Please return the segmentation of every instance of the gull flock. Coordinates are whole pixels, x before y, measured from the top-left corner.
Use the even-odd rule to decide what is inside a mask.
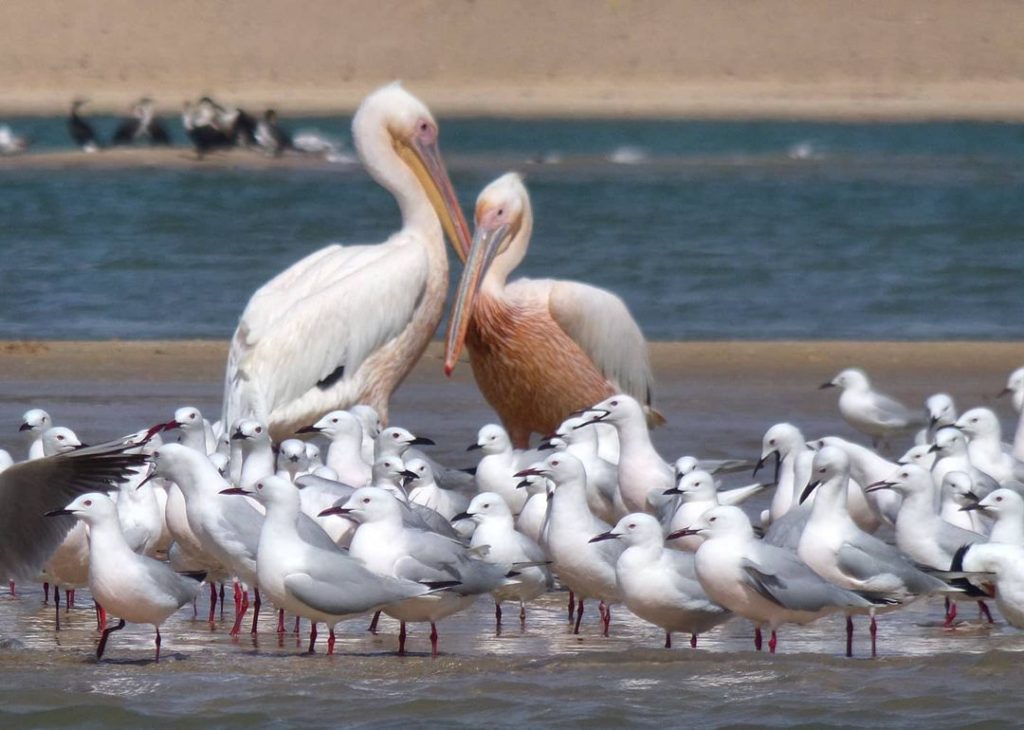
[[[513,605],[525,627],[528,603],[552,590],[567,590],[570,630],[579,635],[587,607],[596,603],[600,635],[613,632],[613,610],[620,606],[664,631],[666,648],[679,633],[696,649],[699,636],[731,620],[751,623],[755,649],[776,652],[781,629],[837,614],[846,617],[845,654],[851,656],[855,617],[866,616],[874,657],[878,618],[918,600],[943,600],[946,629],[956,630],[958,604],[973,602],[991,623],[991,604],[1008,624],[1024,629],[1024,423],[1007,444],[995,412],[979,406],[959,414],[949,394],[934,394],[918,412],[875,390],[864,371],[846,368],[820,387],[839,388],[838,412],[872,447],[834,436],[807,438],[795,424],[777,423],[765,431],[758,460],[707,461],[690,454],[667,461],[654,447],[648,429],[664,420],[654,406],[646,344],[623,302],[609,292],[575,282],[504,280],[524,256],[533,222],[526,188],[515,174],[502,177],[480,194],[472,239],[439,154],[437,125],[424,104],[396,84],[369,95],[353,119],[353,138],[368,172],[399,201],[403,227],[383,244],[327,247],[298,262],[252,295],[231,343],[221,418],[212,423],[191,405],[122,439],[88,447],[41,408],[27,410],[19,427],[29,441],[23,462],[0,450],[0,568],[16,596],[19,583],[39,580],[53,593],[59,630],[61,588],[70,607],[76,589],[88,587],[97,613],[97,659],[126,622],[153,625],[156,660],[160,658],[162,624],[208,588],[211,626],[228,586],[235,605],[229,635],[257,634],[269,603],[281,635],[289,618],[310,623],[308,652],[316,652],[319,625],[327,625],[326,653],[333,653],[339,623],[386,614],[399,622],[399,654],[405,654],[409,625],[429,625],[432,656],[438,656],[443,624],[485,596],[495,605],[495,632],[502,633],[503,605]],[[449,324],[445,371],[450,374],[464,345],[482,392],[502,422],[483,425],[469,451],[480,455],[474,468],[444,465],[428,456],[432,441],[388,422],[389,396],[420,357],[443,314],[447,279],[446,236],[465,265]],[[725,489],[719,477],[749,467],[774,467],[769,481]],[[1005,393],[1024,414],[1023,367],[1009,376]],[[769,508],[755,513],[744,505],[770,489]],[[913,435],[914,446],[892,459],[892,443]]]

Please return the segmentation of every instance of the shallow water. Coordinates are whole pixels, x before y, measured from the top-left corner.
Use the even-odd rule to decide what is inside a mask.
[[[206,590],[198,601],[199,620],[184,608],[165,625],[162,662],[152,664],[152,631],[135,625],[112,636],[104,663],[93,661],[97,635],[87,592],[81,591],[59,634],[53,631],[53,606],[43,606],[40,585],[25,584],[18,598],[0,597],[0,722],[35,726],[172,727],[187,719],[217,727],[354,725],[550,726],[847,727],[983,727],[1016,725],[1020,703],[1016,693],[1024,634],[1002,623],[983,628],[971,603],[960,608],[965,624],[952,633],[941,629],[942,601],[924,601],[879,619],[879,658],[871,661],[864,619],[858,617],[854,660],[843,658],[843,619],[833,617],[804,628],[784,627],[776,657],[753,653],[751,625],[737,619],[701,637],[696,652],[678,635],[673,650],[663,650],[661,632],[616,606],[610,638],[599,637],[595,606],[589,604],[580,638],[567,633],[564,593],[553,593],[530,607],[526,630],[520,630],[513,606],[506,606],[503,636],[494,637],[493,606],[485,599],[439,625],[442,657],[431,661],[426,626],[410,626],[410,657],[398,658],[395,623],[385,620],[379,637],[366,633],[367,617],[340,625],[335,657],[325,657],[322,626],[317,656],[303,656],[307,639],[286,635],[279,646],[274,618],[264,609],[258,638],[229,639],[225,621],[208,626]],[[789,371],[767,371],[739,382],[718,376],[688,377],[659,372],[661,403],[671,421],[653,435],[662,454],[698,453],[710,456],[755,457],[763,429],[783,415],[814,433],[841,432],[833,398]],[[167,418],[175,406],[188,402],[214,413],[220,396],[217,382],[81,381],[0,381],[0,422],[12,423],[29,404],[47,406],[61,422],[73,423],[84,440],[96,441]],[[466,373],[458,370],[454,381],[443,381],[434,363],[427,363],[396,393],[394,419],[439,443],[432,453],[450,465],[469,465],[465,448],[489,414]],[[955,380],[937,364],[932,375],[900,378],[886,374],[895,394],[908,398],[948,385],[955,395],[974,400],[987,393],[997,374],[981,363],[974,374]],[[16,451],[22,446],[10,429],[0,435],[0,444]],[[767,504],[767,494],[748,506],[754,514]],[[731,485],[750,481],[744,473],[730,478]]]
[[[479,189],[506,170],[525,171],[537,218],[530,252],[518,273],[576,279],[612,289],[625,299],[648,336],[654,339],[998,339],[1024,336],[1019,276],[1024,267],[1024,231],[1019,202],[1024,196],[1024,136],[1017,125],[984,123],[883,124],[460,119],[443,121],[442,145],[464,208],[470,212]],[[399,225],[394,203],[357,165],[249,170],[225,167],[170,169],[16,169],[0,165],[0,231],[2,311],[0,338],[228,338],[251,291],[295,260],[333,241],[381,241]],[[19,122],[37,136],[41,149],[68,149],[62,119],[38,118]],[[290,120],[292,128],[313,127],[347,140],[347,119]]]

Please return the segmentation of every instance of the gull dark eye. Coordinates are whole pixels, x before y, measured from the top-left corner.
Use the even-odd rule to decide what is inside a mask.
[[[364,497],[363,500],[362,500],[364,504],[369,504],[370,502],[371,501],[369,497]]]
[[[999,502],[1003,501],[1003,497],[999,496],[997,497],[996,497],[995,501]]]
[[[712,517],[707,521],[711,522],[715,522],[717,519],[717,517]]]
[[[337,423],[338,421],[338,419],[336,418],[332,418],[331,421],[333,423]]]
[[[263,430],[262,427],[256,427],[255,432],[256,433],[262,433]]]
[[[614,400],[610,402],[610,405],[614,407],[614,406],[618,406],[619,404],[617,400]]]
[[[63,435],[59,435],[55,438],[57,438],[57,440],[64,440],[65,437]]]
[[[769,439],[769,445],[773,446],[776,444],[776,440],[775,439],[771,439],[770,441]]]
[[[256,487],[258,490],[262,490],[263,488],[263,484],[261,483],[257,483]]]
[[[196,418],[196,414],[195,413],[191,413],[189,416],[190,421],[191,420],[193,420]]]
[[[630,523],[628,526],[629,529],[634,529],[636,528],[636,524],[634,523]]]
[[[484,504],[483,507],[484,509],[488,509],[490,508],[490,504],[488,503],[489,504]]]
[[[85,500],[83,504],[87,507],[92,506],[92,500]]]
[[[397,433],[393,433],[392,436],[393,439],[397,439],[399,438],[399,434]]]

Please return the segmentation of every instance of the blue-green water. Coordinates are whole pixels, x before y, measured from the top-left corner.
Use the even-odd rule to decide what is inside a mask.
[[[625,299],[650,339],[1004,339],[1024,336],[1024,287],[1024,130],[1017,125],[985,123],[857,124],[762,122],[442,119],[442,147],[466,210],[485,183],[511,168],[526,173],[537,219],[531,250],[519,273],[582,280],[614,290]],[[381,241],[399,225],[396,206],[357,165],[237,169],[218,167],[96,169],[87,167],[20,168],[0,161],[0,338],[221,338],[229,336],[249,295],[261,283],[302,256],[330,242]],[[38,150],[70,149],[62,118],[10,119],[16,130],[33,135]],[[292,130],[313,128],[347,143],[347,118],[288,120]],[[100,118],[96,125],[108,135],[114,120]],[[175,120],[171,133],[185,139]]]

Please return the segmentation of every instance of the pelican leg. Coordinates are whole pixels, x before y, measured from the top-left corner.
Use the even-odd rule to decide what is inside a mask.
[[[101,659],[104,652],[110,634],[125,628],[125,621],[120,618],[116,626],[106,628],[101,635],[96,654],[97,660]]]

